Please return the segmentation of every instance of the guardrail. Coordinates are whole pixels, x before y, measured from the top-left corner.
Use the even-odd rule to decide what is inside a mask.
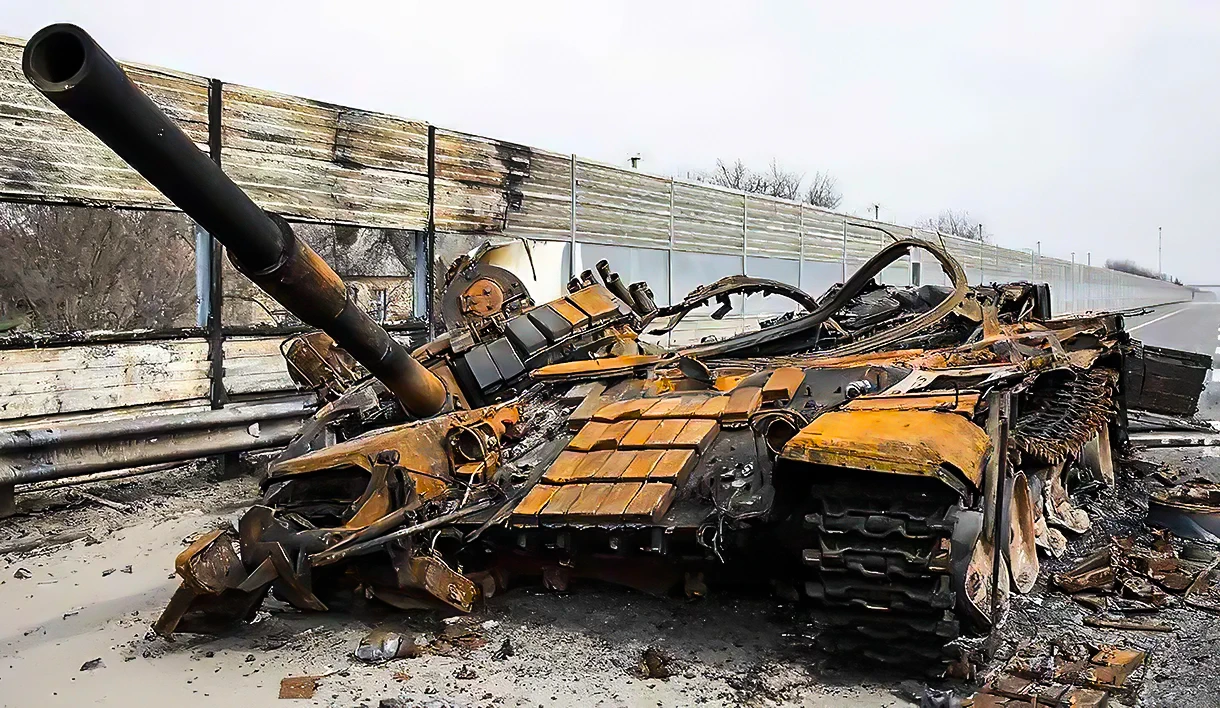
[[[110,411],[105,414],[42,423],[26,427],[13,426],[0,431],[0,517],[14,513],[16,485],[87,475],[99,472],[283,446],[289,442],[316,407],[316,397],[296,394],[271,400],[234,403],[224,409],[211,409],[209,405],[143,407],[137,411]]]

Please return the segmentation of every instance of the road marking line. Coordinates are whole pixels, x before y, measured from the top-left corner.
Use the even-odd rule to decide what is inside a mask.
[[[1142,328],[1173,316],[1189,308],[1189,306],[1186,306],[1157,318],[1140,324],[1133,327],[1127,328],[1126,332],[1132,332]]]

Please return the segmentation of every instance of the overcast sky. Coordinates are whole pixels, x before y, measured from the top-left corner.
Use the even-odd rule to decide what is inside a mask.
[[[907,224],[948,208],[970,211],[1003,246],[1031,249],[1039,239],[1046,255],[1130,259],[1156,267],[1158,226],[1165,227],[1164,268],[1188,282],[1220,282],[1220,248],[1214,233],[1220,221],[1220,2],[870,3],[634,3],[430,2],[214,0],[189,2],[6,0],[0,8],[0,34],[26,37],[50,22],[69,21],[82,25],[116,58],[157,65],[243,84],[429,121],[434,124],[618,164],[639,153],[646,171],[675,176],[738,157],[761,168],[773,158],[797,172],[829,171],[838,178],[845,210],[863,215],[880,202],[882,219]]]

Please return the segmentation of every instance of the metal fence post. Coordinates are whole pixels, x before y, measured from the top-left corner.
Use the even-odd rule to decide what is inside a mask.
[[[211,261],[209,290],[208,295],[210,302],[208,310],[207,326],[209,346],[209,398],[212,409],[222,409],[229,400],[224,381],[224,359],[223,352],[224,338],[222,314],[223,310],[223,272],[222,263],[223,245],[212,237],[209,252]],[[217,79],[210,79],[208,94],[208,144],[210,156],[217,165],[221,167],[222,149],[223,82]]]
[[[416,255],[415,262],[413,315],[427,323],[429,340],[435,337],[435,325],[431,316],[431,300],[435,285],[433,255],[435,251],[435,126],[428,125],[427,165],[427,190],[428,208],[426,230],[422,234],[417,232],[415,241]]]
[[[1076,272],[1075,253],[1072,251],[1070,258],[1069,275],[1071,299],[1072,299],[1072,312],[1079,311],[1079,306],[1077,290],[1077,281]]]
[[[207,327],[210,315],[211,303],[210,291],[212,255],[212,240],[210,234],[198,224],[194,224],[195,248],[196,326],[203,328]]]
[[[803,270],[805,245],[804,240],[804,203],[798,204],[798,272],[797,285],[798,289],[804,290],[803,284],[804,278]]]
[[[669,181],[669,208],[668,231],[668,244],[666,253],[667,273],[667,304],[671,306],[674,302],[674,276],[673,259],[674,255],[675,191],[675,180],[671,177]],[[672,329],[667,335],[667,342],[669,346],[673,347],[673,334]]]
[[[577,157],[574,153],[570,155],[570,229],[569,252],[569,277],[577,277],[576,254],[576,233],[577,211],[577,182],[576,175]]]
[[[748,263],[748,194],[743,194],[742,254],[742,275],[749,276]],[[743,329],[747,316],[747,310],[748,296],[743,295],[741,317]]]
[[[841,265],[841,282],[845,283],[847,279],[847,248],[848,226],[846,215],[843,217],[842,234]]]

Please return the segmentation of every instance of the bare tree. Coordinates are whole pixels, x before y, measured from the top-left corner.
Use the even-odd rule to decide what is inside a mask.
[[[805,193],[805,202],[813,206],[828,209],[837,209],[842,201],[842,196],[838,189],[837,180],[827,172],[817,171],[814,175]]]
[[[0,320],[14,325],[10,328],[43,331],[73,331],[91,329],[163,328],[193,324],[195,301],[193,228],[186,216],[175,212],[125,211],[37,204],[0,204]]]
[[[842,197],[837,188],[837,182],[829,173],[817,172],[808,188],[802,190],[804,175],[781,167],[776,160],[772,160],[767,169],[760,171],[751,170],[739,159],[730,163],[717,159],[715,169],[694,174],[696,180],[749,193],[766,195],[789,200],[800,200],[803,195],[805,203],[824,208],[836,208],[841,202]]]
[[[803,180],[803,175],[794,172],[781,169],[776,161],[772,160],[767,171],[761,174],[761,183],[757,192],[780,198],[790,200],[798,200]]]
[[[796,173],[784,170],[773,160],[766,171],[753,171],[740,160],[735,160],[732,164],[717,160],[715,169],[696,174],[697,180],[740,191],[789,199],[794,199],[799,192],[802,176]]]
[[[749,191],[752,175],[741,160],[736,160],[730,165],[717,158],[715,169],[695,173],[694,178],[699,181],[741,191]]]
[[[935,218],[927,219],[917,224],[917,226],[960,238],[984,242],[989,241],[983,229],[982,224],[973,219],[968,212],[951,210],[942,210]]]

